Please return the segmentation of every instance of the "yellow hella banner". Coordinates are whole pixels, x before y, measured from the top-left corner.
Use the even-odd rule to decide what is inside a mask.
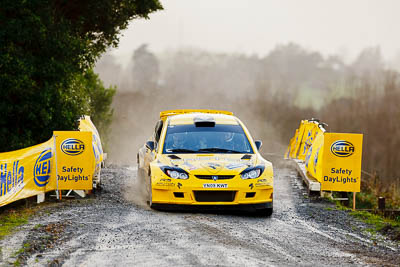
[[[55,182],[51,179],[53,171],[52,150],[53,152],[53,141],[52,139],[44,143],[32,147],[10,152],[0,153],[0,206],[3,206],[15,201],[37,195],[48,191],[55,190],[56,186]]]
[[[299,153],[297,158],[303,160],[305,160],[307,154],[315,139],[318,130],[320,130],[318,122],[314,121],[309,121],[305,123],[305,127],[303,136]]]
[[[62,131],[55,131],[54,134],[55,138],[56,154],[55,159],[57,167],[56,173],[57,187],[60,190],[92,190],[93,176],[95,167],[94,148],[92,144],[92,132]]]
[[[92,140],[93,132],[67,131],[54,132],[53,138],[46,142],[38,145],[15,151],[10,152],[0,153],[0,207],[18,200],[38,195],[53,190],[91,190],[95,164],[94,146]]]
[[[301,143],[303,137],[305,125],[306,120],[302,120],[299,127],[296,131],[294,143],[293,148],[290,153],[290,157],[293,158],[297,158],[299,149],[300,149]]]
[[[292,151],[296,150],[295,149],[296,142],[298,137],[298,131],[300,130],[296,129],[294,137],[291,139],[289,145],[285,154],[285,159],[287,159],[291,158]]]
[[[323,156],[322,173],[321,190],[328,191],[360,192],[361,178],[362,143],[363,139],[363,134],[324,133],[324,145]]]
[[[315,139],[307,153],[306,159],[305,160],[305,164],[308,174],[315,178],[321,183],[322,181],[322,167],[323,163],[324,147],[324,132],[320,129],[318,128]]]
[[[84,116],[79,122],[79,130],[83,132],[85,131],[92,132],[92,137],[93,151],[95,156],[96,164],[96,168],[100,168],[100,165],[104,158],[104,155],[100,138],[100,136],[95,126],[91,120],[89,116]]]

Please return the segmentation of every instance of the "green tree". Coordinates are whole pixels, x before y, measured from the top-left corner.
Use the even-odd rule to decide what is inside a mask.
[[[130,20],[137,18],[147,18],[148,14],[162,8],[158,0],[88,0],[84,1],[70,0],[2,0],[0,11],[0,88],[1,92],[0,103],[0,151],[7,151],[17,149],[39,143],[50,138],[53,130],[70,130],[76,128],[76,122],[78,117],[96,106],[93,102],[88,103],[87,98],[99,96],[95,94],[90,95],[89,90],[79,86],[79,75],[90,75],[90,69],[101,54],[110,46],[118,46],[120,32],[127,27]]]

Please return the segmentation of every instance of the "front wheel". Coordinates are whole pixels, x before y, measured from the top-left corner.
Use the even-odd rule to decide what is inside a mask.
[[[260,209],[256,211],[256,215],[262,217],[269,217],[271,216],[273,212],[273,208],[263,208],[265,209]]]
[[[151,176],[149,176],[149,180],[148,195],[148,201],[150,208],[153,208],[152,197],[152,187]]]

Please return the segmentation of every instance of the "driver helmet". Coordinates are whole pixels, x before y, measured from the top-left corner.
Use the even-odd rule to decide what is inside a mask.
[[[223,134],[225,142],[231,142],[233,138],[234,134],[233,132],[224,132],[224,136]]]
[[[173,142],[173,146],[176,147],[182,148],[185,142],[185,134],[183,133],[177,133],[172,135]]]

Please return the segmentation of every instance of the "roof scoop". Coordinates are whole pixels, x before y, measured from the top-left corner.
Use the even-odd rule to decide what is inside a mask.
[[[205,116],[194,117],[194,123],[196,127],[215,127],[215,119],[213,117]]]

